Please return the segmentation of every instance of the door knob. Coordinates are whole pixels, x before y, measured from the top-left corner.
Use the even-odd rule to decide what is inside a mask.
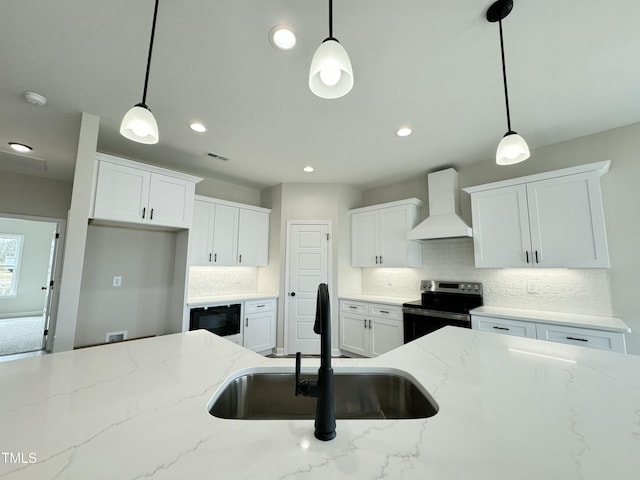
[[[290,295],[290,296],[295,297],[296,295],[296,293],[295,292],[291,292]]]

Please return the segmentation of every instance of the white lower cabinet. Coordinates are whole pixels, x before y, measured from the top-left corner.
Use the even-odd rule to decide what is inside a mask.
[[[551,324],[514,319],[471,314],[473,329],[536,339],[613,351],[626,354],[626,347],[624,333],[604,330],[578,327],[573,325]]]
[[[265,352],[275,348],[275,341],[277,310],[277,302],[275,298],[266,300],[246,301],[244,305],[243,346],[248,349],[258,352]]]
[[[534,323],[524,321],[491,317],[480,316],[472,315],[472,328],[477,330],[488,331],[510,335],[531,338],[537,338],[536,333],[536,324]]]
[[[391,305],[341,300],[340,305],[340,348],[345,352],[368,357],[377,356],[401,346],[404,342],[402,314],[401,307]]]
[[[620,333],[558,325],[536,324],[537,338],[550,341],[562,343],[626,353],[626,349],[624,335]]]

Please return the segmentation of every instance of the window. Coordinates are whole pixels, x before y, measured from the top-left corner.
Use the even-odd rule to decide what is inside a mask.
[[[23,239],[23,235],[7,234],[0,233],[0,297],[14,296],[17,294],[18,280],[18,275],[20,267]]]

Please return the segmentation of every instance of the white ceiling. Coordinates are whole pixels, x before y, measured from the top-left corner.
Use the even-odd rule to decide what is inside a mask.
[[[307,88],[308,71],[314,51],[328,33],[328,0],[160,0],[147,103],[160,124],[160,142],[156,145],[139,145],[119,136],[118,128],[125,111],[141,100],[154,0],[3,0],[0,18],[0,151],[8,149],[7,141],[18,141],[35,147],[31,155],[47,160],[46,177],[72,180],[81,111],[101,117],[98,150],[259,188],[283,182],[340,182],[363,190],[401,180],[444,166],[458,166],[491,158],[506,127],[497,24],[487,23],[484,15],[492,0],[437,1],[433,0],[334,0],[334,34],[350,54],[356,82],[351,93],[337,100],[317,99]],[[533,148],[640,121],[640,3],[636,0],[535,0],[514,0],[514,10],[503,23],[513,127]],[[276,51],[267,40],[270,28],[282,22],[293,27],[299,41],[293,51]],[[36,107],[21,99],[25,90],[40,92],[50,100],[46,107]],[[207,134],[193,134],[186,126],[195,119],[208,126]],[[396,128],[410,124],[415,134],[406,138],[395,137]],[[207,150],[231,158],[227,163],[204,156]],[[301,172],[307,164],[317,169],[312,175]]]

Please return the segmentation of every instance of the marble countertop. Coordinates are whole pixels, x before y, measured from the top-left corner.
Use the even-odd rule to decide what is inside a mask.
[[[220,304],[224,304],[230,302],[240,302],[250,300],[256,300],[278,298],[278,293],[236,293],[238,294],[214,295],[194,297],[189,297],[187,301],[187,305],[194,308],[199,307]]]
[[[0,363],[0,479],[226,479],[332,479],[376,479],[573,480],[637,480],[640,461],[640,357],[452,327],[447,327],[373,359],[334,359],[334,368],[372,366],[397,368],[409,372],[437,401],[440,411],[432,418],[409,420],[337,420],[337,438],[327,443],[313,438],[313,420],[267,421],[224,420],[208,415],[207,404],[227,376],[242,368],[259,366],[294,367],[294,359],[266,358],[202,330],[120,343],[10,362]],[[305,358],[302,366],[317,368],[318,360]]]
[[[618,317],[612,317],[565,313],[501,307],[487,306],[484,306],[471,310],[470,314],[484,315],[501,318],[516,319],[527,321],[535,321],[539,323],[567,325],[571,326],[622,333],[626,333],[631,332],[630,327]]]
[[[373,303],[380,303],[389,305],[400,306],[404,303],[420,299],[420,293],[419,293],[413,297],[395,297],[381,296],[361,294],[343,295],[339,295],[339,300],[346,300],[359,301]]]

